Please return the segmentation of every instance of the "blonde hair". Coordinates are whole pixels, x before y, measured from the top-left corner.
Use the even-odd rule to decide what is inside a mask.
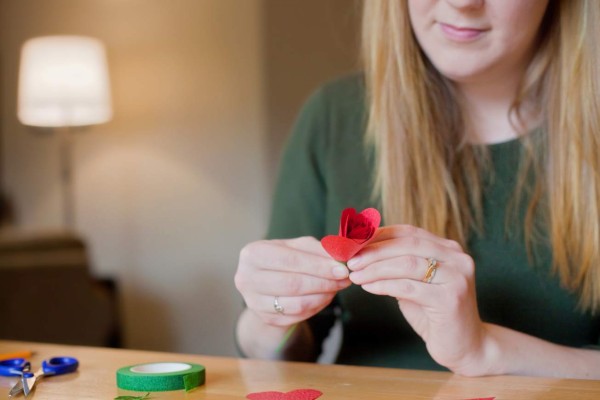
[[[416,225],[466,245],[467,238],[482,227],[482,185],[480,171],[486,167],[487,153],[485,146],[467,145],[465,137],[465,125],[460,107],[460,100],[451,83],[437,71],[422,52],[412,33],[406,1],[394,0],[364,1],[362,47],[369,111],[367,138],[374,147],[376,154],[374,193],[379,197],[386,223],[407,223]],[[600,87],[600,47],[595,42],[600,35],[600,4],[595,0],[559,0],[550,2],[541,29],[540,43],[520,86],[511,111],[511,121],[519,121],[521,107],[528,98],[539,105],[543,123],[543,155],[534,135],[521,135],[524,150],[514,200],[517,205],[526,190],[530,191],[524,225],[527,248],[531,248],[541,221],[549,232],[553,255],[553,266],[565,287],[580,292],[580,305],[594,312],[600,309]],[[536,177],[533,189],[525,184],[530,176]]]

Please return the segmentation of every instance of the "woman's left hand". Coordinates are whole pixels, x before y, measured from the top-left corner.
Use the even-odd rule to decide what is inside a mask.
[[[425,342],[429,353],[438,363],[457,373],[465,375],[482,375],[486,373],[485,350],[486,329],[479,316],[476,297],[473,260],[457,242],[439,237],[422,229],[407,225],[396,225],[380,228],[375,239],[347,264],[351,271],[350,280],[365,290],[374,294],[391,296],[397,299],[401,311],[409,323]],[[423,281],[431,259],[437,261],[437,270],[432,280],[428,283]]]

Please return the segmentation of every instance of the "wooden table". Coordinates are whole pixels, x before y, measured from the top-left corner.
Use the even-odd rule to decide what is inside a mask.
[[[197,355],[31,343],[8,341],[0,341],[0,354],[20,350],[30,350],[36,353],[31,359],[34,369],[38,368],[43,359],[55,356],[66,355],[78,358],[80,362],[79,372],[47,378],[39,383],[29,398],[42,400],[95,399],[111,399],[120,395],[139,395],[143,393],[118,389],[115,380],[116,370],[124,366],[148,362],[175,361],[198,363],[206,366],[207,380],[205,385],[187,393],[183,391],[153,392],[150,399],[244,399],[247,393],[265,391],[289,391],[302,388],[313,388],[324,393],[319,399],[376,399],[440,399],[455,400],[484,397],[494,397],[498,400],[506,399],[583,400],[600,399],[600,381],[573,380],[507,376],[472,378],[456,376],[450,373],[379,368],[321,365],[302,363],[263,361]],[[0,377],[0,399],[5,398],[11,386],[16,382],[16,378]]]

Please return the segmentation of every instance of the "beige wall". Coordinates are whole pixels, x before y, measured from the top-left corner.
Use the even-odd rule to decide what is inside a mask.
[[[327,18],[336,18],[335,7],[345,10],[350,0],[0,0],[2,119],[2,183],[17,207],[19,227],[36,229],[61,226],[61,215],[56,135],[22,127],[16,119],[15,102],[19,49],[25,39],[46,34],[83,34],[103,39],[108,50],[115,114],[112,122],[75,133],[75,182],[77,227],[91,246],[94,271],[100,275],[117,277],[121,288],[126,345],[130,347],[215,354],[233,354],[233,325],[242,303],[232,283],[239,249],[247,242],[261,237],[266,227],[273,170],[281,144],[299,104],[317,83],[353,67],[352,50],[327,52],[324,48],[313,54],[311,62],[289,62],[308,47],[328,46],[341,39],[332,33]],[[297,40],[290,53],[277,42]],[[305,25],[296,20],[301,9]],[[282,23],[284,18],[294,19],[294,24]],[[310,24],[311,35],[305,35],[306,24]],[[325,11],[329,17],[313,19]],[[327,39],[319,39],[319,30]]]
[[[18,207],[20,226],[36,228],[58,226],[61,222],[56,141],[56,136],[26,129],[17,123],[14,110],[19,46],[31,36],[62,33],[84,34],[100,38],[107,44],[116,116],[112,122],[76,134],[75,157],[75,181],[77,226],[91,244],[95,272],[118,277],[123,294],[126,345],[133,347],[209,353],[232,353],[233,322],[241,305],[231,278],[237,262],[237,252],[242,244],[262,234],[266,220],[263,87],[261,75],[261,12],[259,0],[126,0],[7,0],[1,22],[6,66],[4,80],[5,92],[3,173],[5,186]]]
[[[264,22],[264,33],[266,98],[268,115],[267,121],[268,151],[270,165],[277,165],[279,152],[302,104],[314,89],[324,82],[337,76],[354,72],[358,68],[357,53],[359,42],[359,30],[360,0],[266,0]],[[275,168],[271,168],[269,172],[274,172]]]

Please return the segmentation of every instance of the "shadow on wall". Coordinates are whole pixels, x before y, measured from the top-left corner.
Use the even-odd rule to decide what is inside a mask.
[[[193,334],[197,338],[197,342],[188,344],[189,348],[196,348],[195,352],[208,355],[221,355],[218,350],[202,339],[212,337],[217,333],[234,342],[235,328],[237,318],[243,307],[243,302],[240,300],[238,305],[230,306],[231,302],[231,293],[235,291],[232,277],[224,276],[208,268],[204,269],[209,271],[198,275],[198,285],[197,289],[203,296],[204,301],[191,305],[191,317],[198,321],[194,328]],[[211,324],[206,316],[211,316],[213,315],[220,315],[223,319],[224,330],[216,325]]]
[[[14,210],[12,204],[8,199],[4,193],[0,191],[0,228],[3,228],[9,226],[14,223],[14,214],[15,216]]]
[[[117,299],[117,286],[114,281],[98,279],[91,276],[85,243],[72,233],[61,231],[13,231],[9,227],[0,231],[0,338],[16,340],[117,347],[121,345],[121,335]]]
[[[128,339],[126,343],[124,343],[125,347],[148,350],[158,350],[167,351],[176,348],[177,344],[173,334],[173,316],[169,311],[165,300],[155,293],[151,291],[140,291],[138,287],[133,286],[129,288],[127,297],[121,297],[125,303],[124,306],[125,312],[128,317],[125,319],[124,330]],[[135,344],[131,347],[130,340]]]
[[[125,307],[127,324],[126,329],[128,341],[127,347],[155,350],[196,353],[208,355],[224,355],[221,342],[229,344],[233,343],[235,323],[242,307],[242,301],[235,298],[232,305],[233,279],[229,274],[223,274],[223,263],[216,260],[206,259],[201,264],[185,266],[189,273],[176,273],[167,267],[161,272],[152,271],[150,276],[144,276],[144,282],[138,282],[135,291],[129,290]],[[166,274],[171,274],[170,288],[157,282],[163,281]],[[176,297],[171,294],[174,289],[179,293]],[[236,355],[233,348],[227,355]],[[220,338],[218,343],[214,337]]]

